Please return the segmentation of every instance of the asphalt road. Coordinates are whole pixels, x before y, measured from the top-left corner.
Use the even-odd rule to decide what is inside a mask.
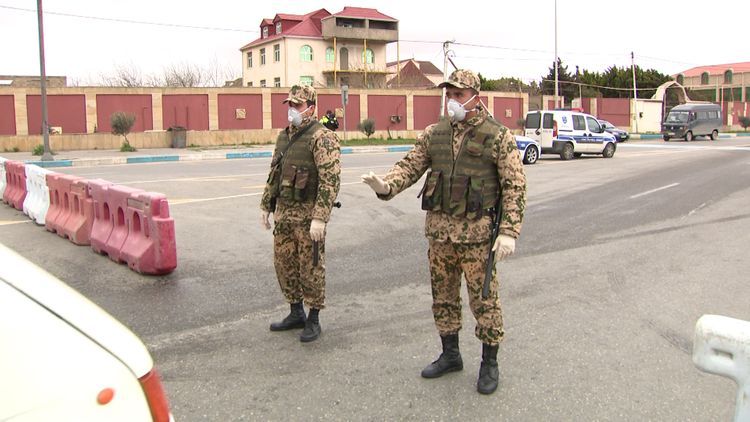
[[[682,421],[729,420],[734,411],[735,383],[697,370],[691,362],[693,326],[702,314],[718,314],[749,320],[750,172],[750,144],[742,140],[623,144],[612,159],[593,157],[564,162],[546,155],[536,165],[526,166],[529,185],[527,215],[515,255],[499,265],[506,332],[499,356],[502,384],[493,396],[481,396],[474,390],[482,351],[467,304],[460,338],[465,370],[432,381],[419,378],[420,370],[439,355],[439,340],[432,320],[424,221],[415,186],[388,203],[378,200],[358,179],[368,169],[383,174],[403,153],[344,155],[341,195],[342,208],[334,211],[327,238],[327,309],[321,313],[323,336],[316,342],[301,345],[296,332],[270,333],[268,323],[287,314],[273,271],[271,233],[260,228],[258,207],[269,159],[230,160],[71,168],[61,171],[167,194],[176,224],[179,268],[165,277],[142,276],[24,221],[26,217],[6,206],[0,207],[0,240],[76,288],[130,327],[149,347],[162,374],[177,421],[304,420],[643,420]]]

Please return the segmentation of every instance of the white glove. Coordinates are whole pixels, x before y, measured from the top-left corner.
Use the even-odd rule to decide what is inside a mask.
[[[389,185],[381,178],[370,171],[369,174],[362,175],[361,178],[362,182],[366,184],[374,191],[378,194],[383,195],[388,195],[391,191],[390,185]]]
[[[324,238],[324,233],[326,225],[324,221],[317,219],[313,219],[311,223],[310,230],[310,236],[313,241],[322,241]]]
[[[498,235],[498,236],[493,246],[492,250],[495,251],[495,257],[496,261],[501,260],[513,254],[515,250],[515,239],[509,236],[505,235]]]
[[[271,225],[269,219],[269,215],[271,214],[267,211],[262,211],[261,214],[261,219],[260,219],[262,227],[266,229],[267,230],[271,229]]]

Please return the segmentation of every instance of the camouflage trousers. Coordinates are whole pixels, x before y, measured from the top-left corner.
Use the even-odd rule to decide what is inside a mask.
[[[274,265],[281,290],[288,303],[297,303],[303,301],[309,308],[323,309],[325,297],[325,250],[324,241],[319,241],[319,257],[317,266],[313,266],[313,243],[309,234],[310,222],[277,222],[274,228]]]
[[[481,298],[485,272],[485,265],[490,247],[488,242],[465,244],[430,240],[428,253],[430,266],[433,303],[432,307],[435,323],[441,336],[457,333],[462,328],[461,301],[460,291],[462,273],[466,281],[469,304],[476,321],[475,336],[484,343],[494,345],[502,341],[504,335],[502,313],[499,298],[499,283],[496,271],[493,267],[492,281],[490,285],[490,293],[486,301]]]

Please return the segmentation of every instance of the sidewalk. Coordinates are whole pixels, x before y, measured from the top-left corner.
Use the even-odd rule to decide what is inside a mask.
[[[41,161],[39,156],[34,156],[29,152],[0,152],[0,157],[11,160],[22,161],[28,164],[35,164],[41,167],[78,167],[160,162],[236,159],[245,159],[271,157],[274,149],[271,145],[262,145],[257,147],[213,149],[175,149],[169,148],[143,149],[133,152],[121,152],[117,150],[86,150],[64,151],[54,154],[54,161]],[[372,146],[342,147],[341,154],[379,153],[388,152],[405,152],[411,149],[412,145],[376,145]]]

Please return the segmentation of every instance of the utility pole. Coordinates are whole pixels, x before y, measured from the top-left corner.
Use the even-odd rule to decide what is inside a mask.
[[[582,103],[582,86],[580,82],[579,70],[579,66],[577,64],[576,67],[576,82],[578,83],[579,91],[579,100],[580,98]]]
[[[558,91],[558,55],[557,22],[557,0],[554,0],[554,29],[555,33],[554,46],[554,53],[555,57],[554,62],[554,102],[555,108],[559,108]]]
[[[41,160],[44,161],[52,161],[53,157],[50,151],[49,140],[48,112],[47,107],[46,82],[46,75],[44,50],[43,21],[42,0],[37,0],[38,27],[39,37],[40,70],[41,76],[40,80],[41,90],[42,125],[42,130],[44,150]]]
[[[446,41],[443,43],[444,63],[444,81],[448,81],[448,53],[451,41]],[[440,112],[440,117],[443,118],[445,117],[446,90],[444,86],[442,89],[441,105]]]
[[[638,133],[638,120],[637,95],[636,75],[636,71],[634,61],[634,54],[631,50],[632,74],[633,72],[633,87],[634,109],[634,116],[635,122],[634,127],[635,129],[635,133]]]

